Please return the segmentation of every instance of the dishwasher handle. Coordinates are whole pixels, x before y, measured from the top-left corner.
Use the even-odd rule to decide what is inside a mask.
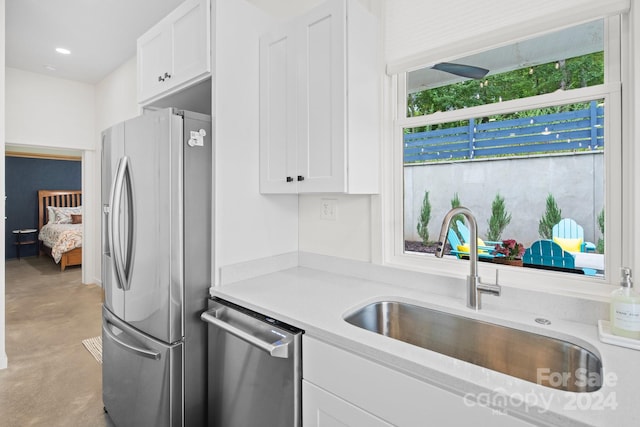
[[[206,322],[214,325],[220,328],[242,340],[267,352],[273,357],[288,359],[288,350],[289,342],[285,342],[275,345],[264,341],[256,337],[250,333],[226,322],[212,315],[211,313],[217,313],[213,310],[201,313],[201,319]]]

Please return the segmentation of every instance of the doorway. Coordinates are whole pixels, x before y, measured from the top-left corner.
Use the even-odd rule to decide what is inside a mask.
[[[82,190],[82,151],[7,144],[5,150],[5,260],[35,256],[39,254],[38,225],[39,216],[37,195],[39,190]]]

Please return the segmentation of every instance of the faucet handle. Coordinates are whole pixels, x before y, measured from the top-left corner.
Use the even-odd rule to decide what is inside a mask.
[[[478,291],[482,293],[486,293],[497,296],[500,296],[501,292],[501,287],[499,284],[499,271],[500,270],[496,269],[496,276],[495,283],[483,283],[480,277],[478,277],[478,282],[477,287]]]

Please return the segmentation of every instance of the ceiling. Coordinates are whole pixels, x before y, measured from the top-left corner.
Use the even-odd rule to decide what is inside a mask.
[[[185,0],[6,0],[6,66],[28,71],[91,84],[95,84],[99,82],[112,71],[135,55],[137,38]],[[71,51],[71,55],[61,55],[54,50],[58,47],[66,48]],[[45,68],[46,65],[53,67],[55,71]]]
[[[6,66],[66,79],[92,84],[96,84],[116,68],[135,55],[137,38],[185,0],[6,0]],[[269,13],[283,17],[299,14],[322,0],[247,0]],[[71,54],[65,56],[54,51],[57,46],[71,50]],[[48,70],[45,66],[52,66],[56,71]]]
[[[95,85],[115,69],[135,55],[137,38],[185,0],[6,0],[6,66]],[[576,38],[592,37],[594,44],[602,43],[602,22],[587,24],[527,42],[523,42],[464,58],[460,58],[459,62],[489,68],[492,74],[527,65],[532,65],[542,59],[567,57],[580,53],[571,51],[577,48]],[[432,71],[427,68],[409,73],[409,92],[413,92],[452,83],[461,79],[453,75]],[[315,4],[320,0],[248,0],[271,14],[282,15],[296,13]],[[61,55],[55,51],[55,47],[64,47],[71,51],[71,55]],[[47,65],[56,69],[51,71]]]

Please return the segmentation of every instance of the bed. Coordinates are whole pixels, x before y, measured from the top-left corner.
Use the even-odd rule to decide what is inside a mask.
[[[38,234],[40,254],[46,254],[52,257],[59,264],[62,272],[69,266],[82,265],[82,190],[38,190]]]

